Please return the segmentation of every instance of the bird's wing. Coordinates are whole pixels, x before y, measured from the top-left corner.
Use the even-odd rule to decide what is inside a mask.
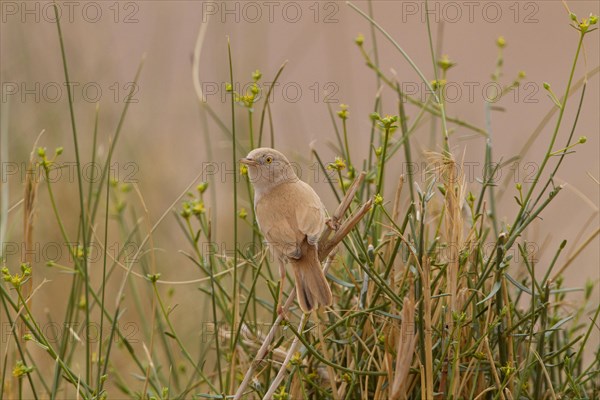
[[[319,197],[313,189],[309,185],[302,181],[298,181],[297,184],[299,189],[297,195],[300,201],[296,204],[302,204],[303,206],[298,207],[296,211],[296,222],[299,229],[303,234],[307,236],[309,244],[313,244],[317,243],[319,237],[324,228],[325,218],[325,209]]]

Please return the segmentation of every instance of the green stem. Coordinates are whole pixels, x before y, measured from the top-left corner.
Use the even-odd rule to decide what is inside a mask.
[[[233,266],[232,309],[232,320],[234,328],[238,322],[239,323],[237,315],[238,311],[238,267],[238,224],[237,211],[238,207],[237,202],[237,175],[235,175],[232,183],[233,187],[233,214],[234,218],[233,235],[234,243]],[[236,132],[235,117],[235,100],[233,94],[231,97],[231,112],[232,134],[233,138],[232,145],[232,165],[237,166]],[[231,45],[228,37],[227,47],[228,45],[228,54],[230,81],[233,85],[234,80],[232,59],[231,52]],[[233,334],[230,341],[230,350],[232,359],[231,368],[234,368],[235,362],[232,361],[236,358],[234,353],[236,348],[235,337]],[[229,376],[233,376],[234,372],[232,369]]]
[[[431,54],[433,64],[433,68],[437,85],[439,96],[434,95],[434,97],[439,106],[441,115],[441,120],[444,143],[444,150],[449,153],[449,141],[447,125],[447,121],[445,109],[445,103],[443,93],[443,83],[438,80],[438,73],[437,62],[433,44],[431,30],[428,6],[428,2],[429,1],[425,0],[425,9],[427,29],[429,42],[429,46]]]
[[[254,144],[253,125],[253,112],[250,108],[248,111],[249,125],[249,134],[250,146],[250,150],[254,149]]]
[[[410,132],[407,126],[407,120],[405,112],[404,102],[402,96],[399,96],[399,111],[400,125],[402,133],[404,152],[407,165],[407,171],[409,187],[410,197],[412,203],[415,204],[414,185],[414,174],[412,160],[411,148],[410,144],[409,137]],[[400,89],[398,83],[397,85],[398,92]],[[418,114],[422,116],[422,113]],[[416,128],[416,122],[415,125]]]
[[[584,33],[581,33],[579,39],[568,82],[563,99],[556,125],[553,133],[545,156],[527,193],[523,203],[513,224],[510,234],[511,238],[514,236],[519,226],[523,224],[521,220],[531,198],[534,190],[544,170],[546,165],[550,158],[563,119],[564,113],[568,100],[570,90],[576,67],[578,58],[582,47],[584,37]]]
[[[87,255],[88,250],[86,210],[84,207],[83,190],[83,184],[77,131],[73,106],[71,83],[69,76],[66,56],[58,9],[55,1],[53,5],[60,45],[65,79],[67,88],[71,125],[76,161],[80,211],[81,230],[83,239],[83,267],[85,283],[85,293],[86,305],[85,309],[86,319],[86,325],[90,325],[89,298],[90,284]],[[91,354],[90,341],[88,337],[85,338],[86,366],[86,382],[90,382]],[[88,328],[85,332],[89,332]]]
[[[86,382],[81,381],[62,360],[51,346],[40,327],[37,323],[19,289],[17,288],[16,292],[20,301],[22,302],[22,306],[25,311],[26,316],[21,315],[20,317],[33,333],[37,341],[41,344],[51,357],[60,367],[64,371],[67,378],[75,387],[78,387],[80,394],[85,397],[87,393],[92,393],[91,389]],[[18,306],[12,302],[5,291],[4,287],[0,286],[0,290],[3,292],[3,296],[8,299],[14,310],[19,310]]]
[[[106,192],[105,217],[104,226],[105,224],[104,241],[104,248],[105,250],[103,256],[102,282],[106,283],[107,263],[108,227],[109,206],[110,192],[110,183],[107,179]],[[100,312],[100,321],[99,338],[97,358],[98,358],[97,366],[96,393],[98,394],[101,392],[103,385],[101,381],[102,361],[102,346],[103,340],[102,336],[104,325],[104,313]],[[105,283],[102,287],[100,307],[102,311],[105,309]],[[105,360],[108,364],[108,359]]]
[[[3,305],[9,324],[11,328],[11,332],[15,340],[20,357],[25,363],[25,355],[22,348],[21,341],[17,339],[16,325],[13,321],[10,315],[4,296],[4,291],[0,291],[0,298],[2,301]],[[2,373],[2,377],[0,381],[0,400],[4,399],[5,381],[5,375],[7,370],[8,352],[5,355],[4,367]],[[29,382],[34,398],[37,400],[38,398],[31,374],[27,374],[27,378]],[[39,369],[36,369],[38,373],[40,373]],[[41,379],[41,373],[40,376]]]
[[[184,356],[190,363],[193,367],[195,371],[209,386],[214,392],[218,392],[216,388],[209,379],[205,376],[203,372],[199,367],[193,360],[190,354],[181,340],[177,334],[173,326],[169,316],[169,312],[167,311],[161,298],[155,281],[152,281],[152,286],[164,318],[170,331],[168,336],[175,340]]]
[[[382,152],[379,163],[378,173],[377,192],[376,194],[379,194],[383,196],[382,189],[383,191],[385,163],[387,150],[389,139],[390,128],[386,126],[384,137]]]
[[[269,107],[269,99],[272,92],[275,87],[280,76],[287,63],[286,60],[280,67],[276,74],[274,79],[267,92],[264,102],[263,109],[262,108],[260,123],[259,128],[258,147],[262,147],[262,142],[264,123],[266,112]],[[271,147],[274,147],[273,138],[271,136]]]
[[[342,118],[343,135],[344,139],[344,144],[347,161],[349,172],[353,171],[354,169],[351,159],[351,158],[348,141],[347,128],[346,119]]]

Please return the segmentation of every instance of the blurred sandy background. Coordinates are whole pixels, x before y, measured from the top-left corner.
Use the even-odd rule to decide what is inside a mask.
[[[152,224],[209,161],[221,165],[217,181],[218,207],[207,203],[218,226],[217,242],[231,252],[232,195],[231,178],[231,142],[211,120],[206,132],[192,82],[192,54],[201,22],[210,20],[201,56],[200,79],[206,89],[219,91],[207,96],[208,103],[229,127],[230,119],[229,98],[224,96],[224,84],[229,81],[226,36],[230,36],[235,79],[243,85],[251,80],[251,73],[259,68],[265,81],[270,83],[282,62],[289,60],[271,102],[277,148],[308,168],[310,141],[330,162],[335,156],[326,143],[335,141],[324,91],[335,90],[328,98],[335,111],[341,102],[349,105],[352,156],[356,164],[368,155],[370,124],[369,118],[377,88],[375,74],[367,68],[353,40],[359,32],[366,35],[365,48],[372,49],[369,24],[342,2],[282,2],[112,1],[104,2],[77,2],[69,8],[62,3],[64,33],[71,80],[80,84],[73,93],[82,153],[89,160],[96,100],[100,105],[99,138],[104,156],[109,137],[113,136],[128,88],[143,54],[147,59],[124,126],[115,160],[118,177],[136,180],[147,206]],[[431,2],[434,40],[443,20],[442,52],[457,63],[448,76],[463,92],[448,107],[448,114],[484,127],[484,95],[497,59],[496,39],[502,34],[506,41],[503,83],[510,83],[522,69],[527,75],[520,90],[497,103],[505,112],[493,112],[494,158],[505,160],[516,154],[552,105],[541,84],[546,80],[560,97],[565,87],[578,38],[560,1],[490,1],[482,2]],[[24,162],[39,131],[47,130],[40,143],[50,150],[64,145],[63,163],[75,161],[59,45],[50,2],[3,2],[0,45],[0,69],[2,85],[2,123],[8,126],[8,159],[1,162]],[[557,180],[569,183],[535,226],[538,233],[527,238],[548,249],[539,255],[540,270],[563,239],[569,239],[568,252],[576,245],[573,240],[599,205],[599,187],[589,175],[599,179],[599,77],[591,77],[575,138],[585,135],[589,141],[565,159]],[[433,76],[422,2],[373,1],[374,18],[397,40],[430,80]],[[177,250],[189,248],[173,217],[168,217],[156,232],[157,266],[164,279],[179,280],[198,278],[198,271]],[[197,301],[199,291],[193,285],[177,287],[173,302],[182,304],[173,317],[183,333],[197,339],[198,332],[185,319],[191,312],[197,322],[204,317]],[[377,35],[381,69],[390,76],[393,68],[400,82],[419,84],[422,99],[426,95],[416,74],[386,40]],[[599,281],[599,242],[597,237],[571,267],[566,287],[583,287],[587,278]],[[38,296],[37,311],[57,307],[55,318],[62,318],[61,305],[66,295],[67,278],[43,267],[45,260],[40,256],[39,273],[53,279]],[[467,130],[451,125],[455,129],[450,143],[459,155],[465,150],[465,161],[476,163],[476,176],[482,175],[484,141]],[[42,243],[60,239],[44,185],[38,203],[37,239]],[[60,210],[68,221],[77,218],[76,179],[60,179]],[[598,32],[586,36],[585,58],[580,58],[574,79],[600,65]],[[518,169],[522,177],[533,172],[529,162],[540,162],[554,125],[551,121]],[[498,208],[506,223],[512,223],[517,207],[513,200],[514,180]],[[579,94],[571,97],[556,149],[567,139]],[[597,1],[569,1],[569,8],[580,17],[600,11]],[[20,174],[5,174],[11,206],[22,196]],[[412,137],[416,148],[429,149],[431,124],[427,123]],[[247,146],[247,113],[237,106],[237,128],[243,144]],[[20,241],[20,213],[14,211],[8,227],[8,240]],[[397,114],[396,97],[384,88],[383,113]],[[314,183],[330,210],[336,204],[325,182]],[[390,184],[399,176],[404,158],[399,151],[396,161],[397,170],[388,175]],[[579,240],[588,237],[598,226],[597,213]],[[205,134],[210,135],[214,150],[210,155],[205,146]],[[142,211],[134,193],[127,200]],[[243,189],[239,205],[249,208]],[[414,118],[417,109],[410,105],[406,111]],[[502,170],[503,177],[515,172],[507,167]],[[124,320],[137,320],[131,310]],[[69,224],[70,233],[75,236],[75,223]],[[309,168],[303,178],[313,181]],[[367,2],[354,3],[366,11]],[[473,189],[480,185],[471,179]]]

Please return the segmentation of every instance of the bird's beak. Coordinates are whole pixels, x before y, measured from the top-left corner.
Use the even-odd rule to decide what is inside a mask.
[[[251,166],[255,166],[258,165],[258,162],[252,159],[247,158],[243,158],[239,160],[240,163]]]

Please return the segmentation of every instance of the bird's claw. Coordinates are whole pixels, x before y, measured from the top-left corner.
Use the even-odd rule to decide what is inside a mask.
[[[331,218],[329,218],[328,220],[327,218],[326,224],[331,230],[336,231],[339,229],[340,225],[340,223]]]

